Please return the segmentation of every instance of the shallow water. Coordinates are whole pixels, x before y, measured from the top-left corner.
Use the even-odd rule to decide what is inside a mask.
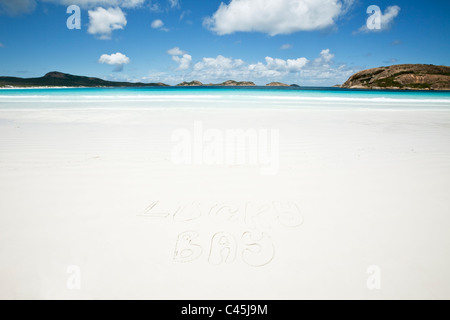
[[[194,108],[310,108],[330,107],[339,108],[403,108],[446,109],[450,108],[450,91],[433,92],[429,91],[393,91],[351,90],[335,88],[253,87],[167,87],[161,88],[75,88],[31,89],[12,89],[0,90],[0,109],[61,108],[161,108],[181,107]]]

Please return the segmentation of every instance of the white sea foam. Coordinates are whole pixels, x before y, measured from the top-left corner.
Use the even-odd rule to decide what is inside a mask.
[[[174,93],[176,94],[161,94],[117,95],[91,95],[87,94],[73,95],[4,95],[0,95],[0,103],[5,102],[19,102],[23,101],[30,102],[77,102],[81,101],[86,102],[95,102],[102,101],[106,102],[123,101],[130,101],[134,102],[147,101],[184,101],[188,102],[193,100],[200,101],[221,101],[225,100],[232,101],[250,101],[254,100],[273,101],[287,101],[300,102],[304,101],[325,102],[338,102],[363,103],[367,102],[386,103],[437,103],[450,104],[450,98],[435,97],[431,96],[426,98],[420,97],[403,97],[399,96],[391,97],[356,97],[331,95],[327,96],[289,95],[267,95],[265,94],[255,95],[211,94],[198,95],[190,94]]]

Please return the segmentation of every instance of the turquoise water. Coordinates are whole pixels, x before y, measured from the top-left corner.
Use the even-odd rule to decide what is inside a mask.
[[[424,98],[429,99],[450,98],[450,91],[426,91],[384,90],[364,90],[335,88],[315,87],[303,87],[299,88],[293,87],[151,87],[147,88],[71,88],[27,89],[12,89],[0,90],[0,96],[41,95],[85,95],[89,96],[96,95],[151,95],[164,94],[183,95],[192,93],[199,94],[206,94],[259,95],[274,95],[303,96],[318,97],[322,96],[339,97],[346,96],[371,98],[369,97],[410,98]]]
[[[409,108],[439,108],[450,109],[450,91],[399,91],[353,90],[337,88],[273,87],[152,87],[150,88],[72,88],[38,89],[8,89],[0,90],[0,109],[33,108],[105,108],[186,107],[210,108],[219,107],[275,107],[279,108],[286,107],[352,107],[389,108],[394,107]]]

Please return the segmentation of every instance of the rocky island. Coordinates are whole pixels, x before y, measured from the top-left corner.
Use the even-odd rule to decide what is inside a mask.
[[[202,82],[196,80],[189,82],[183,82],[175,86],[255,86],[255,83],[248,81],[242,81],[240,82],[232,80],[229,80],[219,84],[203,84]]]
[[[175,86],[182,87],[199,86],[203,86],[203,83],[199,81],[193,80],[195,81],[187,82],[186,81],[178,84]]]
[[[268,84],[265,86],[276,87],[288,87],[289,85],[279,82],[272,82]]]
[[[450,90],[450,67],[444,66],[427,65],[421,64],[404,64],[400,65],[395,65],[387,67],[380,67],[361,71],[351,76],[341,87],[344,88],[369,89],[401,89],[424,90]]]
[[[255,83],[248,81],[239,81],[229,80],[219,84],[214,85],[217,86],[255,86]]]

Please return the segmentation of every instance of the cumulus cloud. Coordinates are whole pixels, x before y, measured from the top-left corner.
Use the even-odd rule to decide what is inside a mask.
[[[190,66],[192,61],[192,56],[188,54],[184,54],[184,55],[180,57],[178,56],[173,56],[172,59],[179,64],[178,70],[185,70],[189,69]]]
[[[117,72],[121,72],[123,70],[123,66],[130,63],[130,59],[125,55],[119,52],[114,54],[108,55],[109,54],[104,54],[99,58],[98,62],[102,64],[105,64],[114,65],[115,67],[113,71]]]
[[[331,53],[330,49],[325,49],[320,52],[318,57],[310,62],[302,71],[301,74],[302,78],[309,82],[311,85],[326,83],[330,84],[329,82],[333,81],[335,84],[339,83],[343,83],[350,76],[358,71],[361,71],[361,68],[354,67],[350,68],[346,64],[342,63],[337,63],[334,61],[335,55]]]
[[[113,30],[124,29],[127,23],[126,17],[122,10],[118,7],[105,9],[101,7],[99,7],[94,10],[88,10],[89,22],[88,33],[96,35],[101,39],[111,39],[111,35]]]
[[[178,68],[176,69],[181,70],[186,70],[190,68],[192,60],[192,56],[188,54],[185,54],[180,57],[181,56],[172,56],[172,59],[179,64]]]
[[[340,83],[344,82],[349,76],[360,69],[350,68],[345,64],[334,62],[334,54],[328,49],[322,50],[317,58],[310,60],[304,57],[289,59],[281,59],[268,56],[262,61],[254,63],[247,63],[241,59],[236,59],[219,55],[216,57],[204,57],[199,62],[195,63],[193,67],[188,73],[184,73],[179,80],[192,80],[194,79],[206,82],[219,82],[231,79],[236,80],[246,80],[258,82],[286,81],[299,82],[303,84],[320,85],[326,85]],[[193,58],[189,55],[189,63]],[[174,80],[173,75],[170,80]],[[178,58],[173,60],[180,61]]]
[[[397,17],[401,9],[400,7],[395,5],[396,6],[391,6],[387,7],[384,13],[381,17],[381,25],[383,29],[387,29],[391,27],[391,25],[396,17]]]
[[[308,60],[304,57],[296,59],[290,59],[286,60],[268,57],[265,58],[266,62],[266,65],[268,69],[280,71],[285,72],[297,72],[299,71],[307,64]]]
[[[2,14],[6,14],[11,16],[15,16],[23,14],[30,13],[35,9],[36,5],[36,1],[34,0],[0,0],[0,13]]]
[[[215,58],[204,58],[199,62],[194,65],[193,71],[193,75],[197,77],[204,77],[220,79],[231,78],[248,78],[281,77],[291,73],[299,72],[309,61],[305,58],[289,59],[285,60],[277,58],[267,57],[265,58],[265,62],[258,62],[254,64],[247,64],[241,59],[235,59],[219,55]]]
[[[204,20],[204,25],[212,31],[220,35],[231,34],[235,32],[259,32],[266,33],[272,36],[280,34],[289,34],[294,32],[303,31],[320,30],[334,25],[338,17],[345,12],[353,4],[354,0],[233,0],[228,4],[222,3],[214,14]]]
[[[130,59],[125,55],[121,53],[116,53],[110,55],[104,54],[100,57],[99,62],[102,63],[110,64],[114,65],[119,64],[128,64],[130,61]]]
[[[175,47],[173,48],[168,50],[167,53],[170,55],[175,56],[179,56],[185,54],[184,50],[183,52],[179,47]]]
[[[159,30],[168,32],[170,30],[164,27],[164,22],[162,21],[163,20],[157,19],[152,22],[151,26],[153,29],[157,29]]]
[[[395,5],[387,7],[384,13],[381,13],[381,29],[369,29],[366,24],[356,31],[355,33],[379,32],[382,31],[389,30],[393,24],[394,20],[398,15],[401,9],[399,6]]]
[[[174,48],[168,50],[167,53],[172,56],[172,60],[179,64],[177,70],[186,70],[190,68],[192,60],[192,56],[188,54],[182,50],[178,47],[174,47]]]
[[[280,78],[286,76],[290,73],[297,73],[301,71],[306,65],[309,60],[303,57],[295,59],[288,59],[286,60],[277,58],[267,57],[265,59],[265,63],[259,62],[255,64],[251,64],[246,68],[250,76],[258,78]]]
[[[154,20],[151,25],[152,28],[157,29],[162,27],[163,25],[164,27],[164,24],[162,20],[158,19],[156,20]]]
[[[322,50],[318,58],[314,59],[316,64],[320,64],[328,66],[331,61],[333,60],[334,56],[335,55],[330,52],[330,49],[326,49]]]

